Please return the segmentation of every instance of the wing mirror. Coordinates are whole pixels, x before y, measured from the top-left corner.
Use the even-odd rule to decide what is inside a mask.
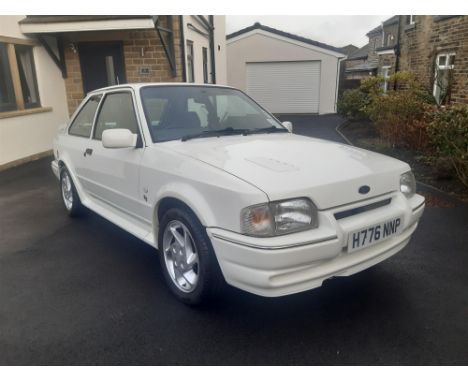
[[[103,132],[102,137],[102,145],[106,148],[135,148],[137,143],[137,134],[133,134],[130,130],[126,129],[108,129]]]
[[[282,121],[282,125],[291,133],[293,133],[293,126],[292,122],[288,121],[284,121],[283,123]]]

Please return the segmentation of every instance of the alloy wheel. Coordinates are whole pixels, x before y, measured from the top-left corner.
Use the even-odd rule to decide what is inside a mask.
[[[69,174],[65,171],[62,176],[61,184],[62,194],[65,206],[67,210],[71,210],[73,205],[73,193],[71,180]]]
[[[165,228],[163,235],[163,253],[166,267],[173,283],[182,291],[186,293],[192,292],[197,286],[199,278],[199,258],[196,246],[192,236],[188,228],[181,221],[175,220],[169,223]]]

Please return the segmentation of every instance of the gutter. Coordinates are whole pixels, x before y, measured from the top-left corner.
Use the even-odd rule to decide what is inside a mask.
[[[210,25],[209,34],[210,45],[211,61],[211,66],[212,72],[211,70],[212,82],[214,84],[216,84],[216,67],[215,56],[214,29],[214,17],[213,15],[209,15],[209,21]]]
[[[182,80],[183,82],[187,82],[186,63],[186,50],[185,41],[184,24],[183,15],[179,15],[179,19],[180,37],[181,43],[182,73]]]
[[[337,77],[336,81],[335,96],[334,111],[336,114],[337,110],[337,103],[339,88],[341,73],[341,62],[347,58],[346,55],[345,57],[339,58],[337,58]]]
[[[397,40],[396,42],[395,51],[395,73],[399,72],[400,60],[400,44],[401,24],[401,14],[398,18]],[[396,80],[394,83],[394,90],[396,90],[397,86]]]

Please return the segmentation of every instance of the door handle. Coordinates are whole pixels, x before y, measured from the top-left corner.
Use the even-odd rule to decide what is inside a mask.
[[[84,153],[83,155],[86,157],[88,155],[92,155],[93,151],[93,149],[89,148],[87,148]]]

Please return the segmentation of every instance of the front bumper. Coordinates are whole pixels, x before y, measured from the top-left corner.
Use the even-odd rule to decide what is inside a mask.
[[[208,228],[207,232],[211,240],[223,274],[228,284],[258,295],[273,297],[296,293],[321,286],[324,280],[337,276],[348,276],[372,266],[399,252],[409,241],[417,226],[424,209],[424,198],[416,194],[409,200],[398,192],[368,201],[319,212],[319,220],[320,224],[318,229],[272,238],[254,238],[217,228]],[[398,216],[403,216],[403,229],[400,234],[391,237],[374,245],[352,253],[347,252],[348,233],[360,228],[379,223]],[[337,220],[335,213],[390,198],[390,204],[382,207]]]

